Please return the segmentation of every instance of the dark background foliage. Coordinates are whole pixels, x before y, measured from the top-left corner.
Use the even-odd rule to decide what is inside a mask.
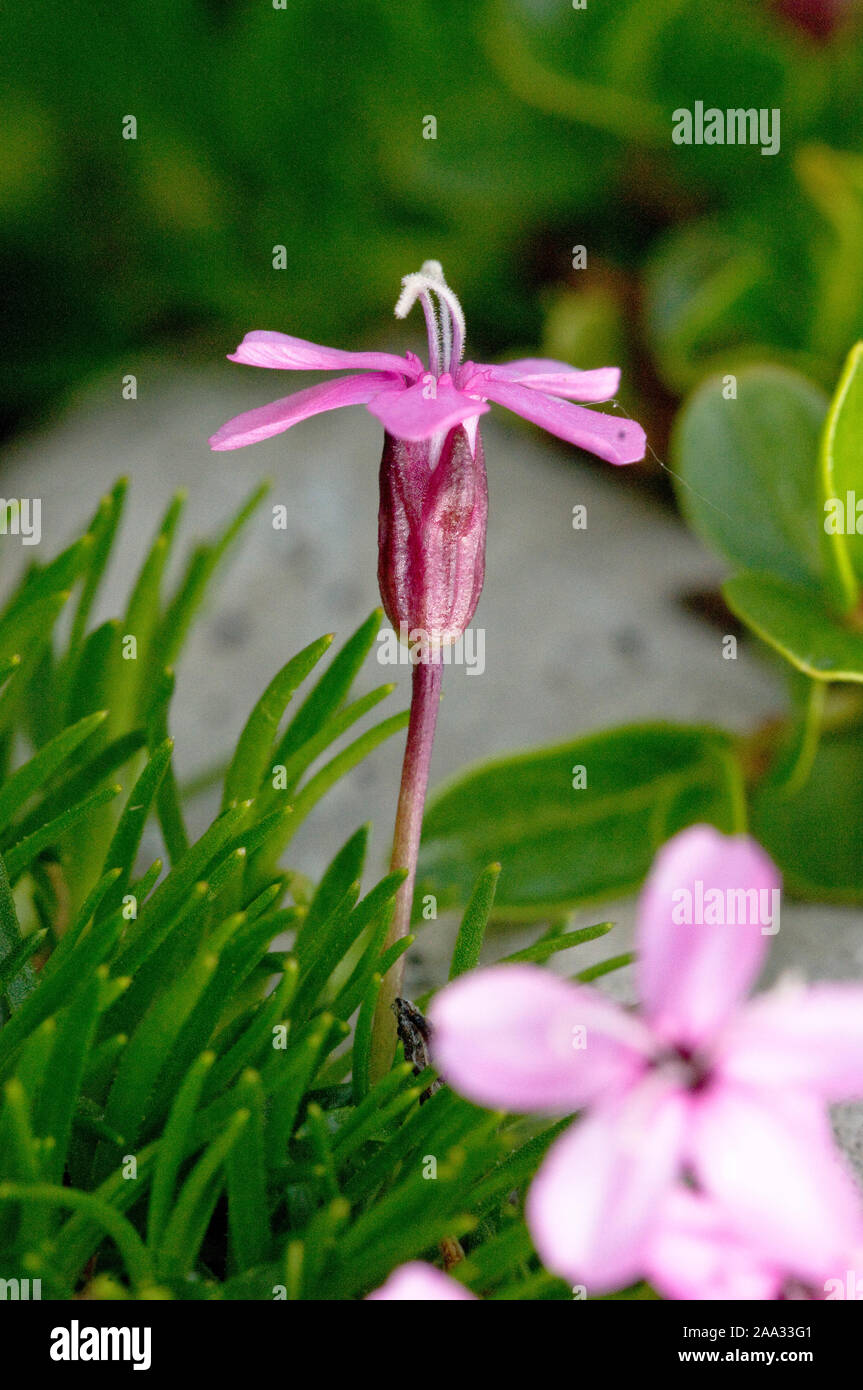
[[[1,392],[4,429],[41,416],[87,376],[144,347],[177,349],[211,359],[250,326],[277,327],[322,341],[372,341],[394,331],[385,316],[403,274],[434,250],[465,299],[474,356],[540,344],[585,366],[623,354],[659,443],[671,401],[730,348],[790,360],[829,384],[850,341],[863,330],[863,52],[856,4],[715,0],[590,0],[589,18],[564,0],[416,0],[285,0],[150,0],[145,6],[82,0],[72,6],[5,6],[0,117],[5,134],[0,174],[0,263],[9,364]],[[749,147],[677,147],[671,142],[672,111],[694,103],[781,108],[782,149],[774,158]],[[570,268],[575,243],[588,247],[588,270]],[[122,119],[137,117],[137,141],[122,139]],[[287,250],[287,268],[274,274],[271,248]],[[426,115],[437,118],[437,140],[422,139]]]

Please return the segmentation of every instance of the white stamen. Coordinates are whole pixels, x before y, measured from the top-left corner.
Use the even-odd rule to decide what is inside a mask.
[[[438,302],[441,331],[444,370],[451,370],[452,354],[453,328],[452,317],[447,305],[439,298]]]
[[[429,349],[429,367],[436,378],[441,372],[441,352],[440,327],[433,302],[424,277],[421,273],[409,275],[403,278],[403,289],[395,308],[395,315],[400,318],[405,318],[418,299],[421,303],[425,317]]]
[[[460,364],[466,335],[466,326],[463,311],[457,297],[446,283],[440,262],[431,260],[424,263],[420,273],[427,275],[432,282],[431,287],[437,295],[440,305],[448,310],[451,322],[444,325],[445,353],[445,369],[451,371]],[[443,314],[441,322],[446,322]]]
[[[428,278],[418,274],[410,274],[402,278],[403,289],[394,309],[395,316],[401,319],[405,318],[423,291],[428,289]]]
[[[451,372],[461,361],[465,337],[465,320],[459,301],[444,279],[442,267],[438,261],[425,261],[420,271],[403,277],[403,289],[395,307],[395,316],[405,318],[418,299],[422,302],[429,332],[430,355],[435,359],[441,346],[443,371]],[[429,294],[437,297],[440,308],[439,318],[435,315]],[[432,370],[439,374],[439,365],[433,359]]]

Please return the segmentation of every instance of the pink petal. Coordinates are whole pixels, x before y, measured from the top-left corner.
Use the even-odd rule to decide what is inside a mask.
[[[367,1296],[366,1301],[475,1301],[475,1296],[469,1290],[434,1267],[423,1262],[415,1261],[404,1265],[395,1270],[381,1287]]]
[[[858,1192],[833,1139],[823,1106],[813,1098],[775,1088],[761,1091],[717,1082],[698,1097],[689,1138],[690,1160],[697,1180],[724,1211],[730,1228],[759,1251],[762,1257],[801,1280],[818,1284],[844,1270],[848,1250],[859,1240],[863,1215]]]
[[[757,977],[767,949],[773,905],[780,879],[773,863],[755,842],[745,837],[726,837],[708,825],[689,827],[669,841],[657,855],[641,896],[638,912],[638,975],[643,1006],[657,1031],[667,1040],[689,1047],[706,1042],[725,1023]],[[754,889],[760,894],[745,901],[738,895]],[[713,893],[721,911],[712,914],[710,906]],[[747,917],[744,924],[730,924],[731,917]]]
[[[423,440],[488,412],[488,406],[480,400],[468,396],[443,380],[429,377],[404,390],[392,389],[378,393],[368,408],[383,424],[388,433],[396,438],[407,440]]]
[[[581,371],[565,363],[547,359],[533,359],[527,358],[479,369],[490,373],[490,380],[516,383],[569,400],[595,403],[611,400],[616,394],[619,386],[620,369],[612,367]]]
[[[566,1131],[552,1146],[527,1196],[526,1218],[538,1252],[549,1270],[586,1287],[589,1295],[623,1287],[642,1276],[648,1243],[664,1198],[676,1174],[682,1144],[686,1102],[682,1095],[653,1079],[640,1085],[618,1104],[597,1109]]]
[[[643,459],[646,447],[646,439],[643,429],[635,422],[619,416],[602,414],[556,398],[526,386],[491,379],[482,383],[482,395],[504,406],[556,436],[582,448],[613,464],[625,464]]]
[[[569,1113],[602,1093],[613,1093],[631,1085],[644,1068],[644,1054],[650,1046],[650,1036],[641,1024],[595,991],[573,985],[534,965],[502,965],[466,974],[437,994],[430,1009],[433,1060],[450,1086],[480,1105],[516,1111],[553,1110]]]
[[[853,985],[827,984],[811,986],[781,986],[757,998],[738,1014],[723,1035],[713,1056],[724,1077],[751,1084],[810,1090],[829,1103],[863,1098],[863,988]]]
[[[355,352],[330,348],[278,332],[257,330],[246,334],[235,353],[228,355],[230,360],[243,364],[291,370],[335,370],[345,368],[354,370],[369,369],[400,374],[410,378],[416,377],[421,368],[418,360],[381,352]]]
[[[674,1188],[663,1206],[661,1216],[650,1242],[644,1272],[648,1281],[664,1298],[674,1300],[774,1300],[779,1298],[783,1284],[782,1272],[762,1259],[757,1251],[731,1231],[721,1209],[702,1195],[682,1186]]]
[[[329,410],[356,404],[366,404],[383,387],[391,387],[395,378],[390,373],[371,373],[365,376],[348,376],[316,385],[276,401],[244,413],[226,422],[209,440],[211,449],[218,451],[230,450],[260,441],[284,431],[299,421]]]

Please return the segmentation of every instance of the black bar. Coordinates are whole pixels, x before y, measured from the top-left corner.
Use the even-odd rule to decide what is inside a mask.
[[[343,1308],[331,1308],[330,1318],[338,1321],[338,1336],[299,1306],[284,1301],[223,1303],[218,1301],[80,1302],[7,1301],[0,1303],[0,1336],[5,1347],[18,1346],[26,1353],[27,1369],[61,1382],[72,1375],[91,1380],[102,1372],[162,1377],[166,1372],[216,1373],[221,1379],[234,1370],[256,1379],[274,1369],[290,1380],[317,1355],[330,1383],[339,1357],[353,1375],[383,1329],[374,1310],[356,1311],[345,1328]],[[793,1366],[824,1373],[852,1364],[860,1342],[860,1309],[825,1302],[731,1303],[632,1302],[610,1300],[581,1302],[551,1309],[537,1325],[521,1304],[515,1314],[508,1314],[497,1338],[490,1340],[488,1324],[455,1324],[460,1337],[482,1347],[469,1361],[481,1372],[486,1354],[516,1345],[540,1366],[549,1350],[565,1347],[574,1374],[598,1354],[609,1373],[682,1368],[760,1366],[764,1371]],[[428,1346],[428,1316],[404,1310],[387,1321],[387,1359],[393,1358],[395,1376],[402,1355],[416,1363],[424,1346],[425,1381],[433,1370],[434,1354]],[[436,1340],[446,1330],[446,1313],[435,1314]],[[104,1338],[104,1359],[87,1359],[92,1349],[103,1355],[102,1328],[117,1330]]]

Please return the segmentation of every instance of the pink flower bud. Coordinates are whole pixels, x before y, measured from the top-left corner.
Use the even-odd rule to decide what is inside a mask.
[[[380,471],[379,546],[378,578],[385,611],[400,637],[432,654],[461,637],[473,617],[483,585],[488,501],[484,456],[478,428],[472,427],[473,446],[466,426],[458,425],[441,440],[404,440],[386,433]]]

